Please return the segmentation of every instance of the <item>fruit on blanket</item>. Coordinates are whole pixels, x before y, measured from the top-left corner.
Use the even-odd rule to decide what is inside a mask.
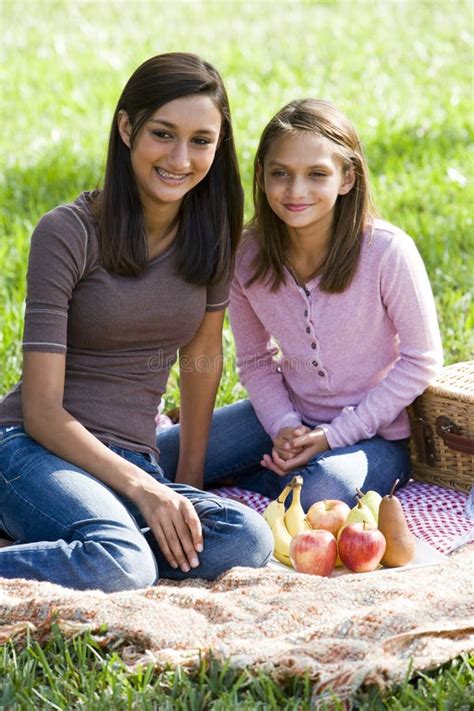
[[[386,548],[386,541],[381,531],[376,528],[371,527],[365,522],[351,523],[343,528],[338,543],[338,549],[339,555],[344,565],[350,570],[357,573],[366,572],[370,572],[376,569],[381,560]]]
[[[292,537],[306,530],[311,530],[311,526],[307,519],[301,504],[300,499],[301,489],[303,485],[303,476],[295,475],[289,484],[292,489],[292,502],[285,515],[284,520],[286,528]]]
[[[284,488],[284,489],[276,500],[272,501],[265,509],[263,516],[272,531],[274,542],[274,555],[276,559],[287,566],[291,567],[291,561],[289,555],[289,550],[292,537],[288,531],[284,522],[285,512],[285,501],[292,489],[291,484]]]
[[[379,512],[379,522],[378,527],[385,537],[386,541],[386,550],[381,562],[385,567],[397,567],[405,565],[413,559],[415,552],[415,540],[409,529],[401,504],[394,492],[399,482],[397,479],[388,495],[384,496],[381,502]]]
[[[337,545],[335,537],[329,531],[320,529],[303,532],[293,537],[290,546],[290,558],[294,568],[299,572],[327,577],[331,574],[335,566],[337,555]]]
[[[344,528],[350,524],[357,523],[365,523],[372,528],[377,528],[377,524],[373,515],[368,506],[359,501],[353,509],[351,509],[347,518],[344,524],[339,531],[337,538],[339,539]]]
[[[377,524],[378,522],[379,509],[382,498],[381,495],[377,492],[373,490],[368,490],[365,494],[359,489],[356,490],[359,501],[364,504],[369,508],[373,515]]]
[[[320,529],[327,530],[336,536],[338,532],[345,522],[350,512],[349,506],[344,501],[328,499],[330,500],[316,501],[309,509],[306,516],[307,519],[313,529]]]

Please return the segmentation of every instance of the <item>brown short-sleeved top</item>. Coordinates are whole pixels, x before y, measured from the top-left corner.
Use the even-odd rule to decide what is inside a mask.
[[[221,310],[228,305],[229,285],[227,280],[207,288],[188,283],[176,273],[175,245],[151,261],[145,271],[137,277],[119,275],[106,271],[99,263],[96,227],[89,208],[89,193],[84,193],[74,203],[60,206],[43,216],[32,235],[28,268],[23,350],[60,353],[66,355],[66,367],[63,406],[69,412],[100,440],[138,451],[157,452],[154,429],[154,419],[171,367],[176,360],[178,350],[193,338],[206,312]],[[0,402],[0,424],[22,423],[21,380]]]

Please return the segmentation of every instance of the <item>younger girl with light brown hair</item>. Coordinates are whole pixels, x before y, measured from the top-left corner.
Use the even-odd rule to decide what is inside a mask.
[[[302,500],[304,508],[320,499],[342,499],[353,506],[356,488],[387,494],[396,478],[406,481],[411,476],[407,440],[411,431],[405,409],[442,367],[442,349],[434,302],[426,271],[413,239],[396,227],[376,217],[371,200],[367,165],[357,133],[347,117],[326,100],[296,100],[281,108],[264,129],[256,155],[254,178],[254,214],[239,250],[231,291],[230,318],[235,338],[240,378],[250,398],[215,412],[203,476],[205,485],[230,477],[237,485],[275,498],[296,472],[304,477]],[[169,477],[175,465],[176,429],[171,429],[159,438],[160,447],[166,454],[162,464]]]

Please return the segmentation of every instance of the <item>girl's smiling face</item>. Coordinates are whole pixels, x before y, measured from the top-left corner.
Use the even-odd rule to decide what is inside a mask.
[[[222,120],[221,113],[209,96],[196,94],[179,98],[163,105],[155,111],[145,123],[132,145],[131,140],[131,126],[126,112],[121,112],[118,119],[118,127],[123,141],[131,149],[131,162],[140,197],[145,211],[149,208],[154,209],[161,204],[174,204],[178,207],[185,195],[203,179],[211,168],[217,150]]]
[[[332,225],[337,197],[349,192],[354,185],[355,177],[353,167],[345,172],[342,160],[336,152],[336,148],[329,139],[311,131],[302,131],[297,133],[279,136],[270,145],[264,160],[264,165],[257,168],[259,184],[266,195],[269,205],[276,214],[290,229],[301,230],[316,230],[319,235],[328,234]]]

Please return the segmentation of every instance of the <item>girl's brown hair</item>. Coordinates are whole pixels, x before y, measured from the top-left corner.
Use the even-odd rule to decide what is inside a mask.
[[[168,53],[152,57],[137,68],[126,84],[116,106],[111,126],[103,190],[96,194],[94,212],[98,223],[100,256],[104,267],[110,271],[121,274],[136,275],[145,269],[148,259],[148,250],[141,203],[132,168],[129,149],[120,138],[117,120],[120,111],[126,111],[132,127],[131,146],[135,141],[144,124],[159,107],[178,98],[196,94],[209,96],[223,116],[218,146],[213,163],[205,178],[186,195],[180,210],[176,240],[178,272],[189,282],[205,286],[231,274],[233,259],[241,233],[243,218],[243,194],[233,136],[228,98],[221,77],[214,67],[196,55],[188,53]]]
[[[335,153],[341,158],[344,172],[352,167],[355,174],[355,184],[349,192],[337,198],[328,255],[317,273],[321,276],[320,285],[321,290],[333,293],[342,292],[348,287],[355,272],[361,247],[362,234],[375,214],[375,209],[371,198],[367,165],[357,133],[348,118],[329,102],[311,99],[291,101],[275,115],[264,129],[255,157],[253,187],[254,215],[248,225],[249,231],[255,235],[259,244],[259,250],[253,262],[253,273],[247,285],[267,278],[272,291],[276,291],[285,280],[284,268],[289,266],[286,255],[291,242],[284,222],[274,213],[258,180],[258,169],[263,170],[265,159],[271,143],[282,135],[294,135],[309,131],[329,139],[333,144]]]

